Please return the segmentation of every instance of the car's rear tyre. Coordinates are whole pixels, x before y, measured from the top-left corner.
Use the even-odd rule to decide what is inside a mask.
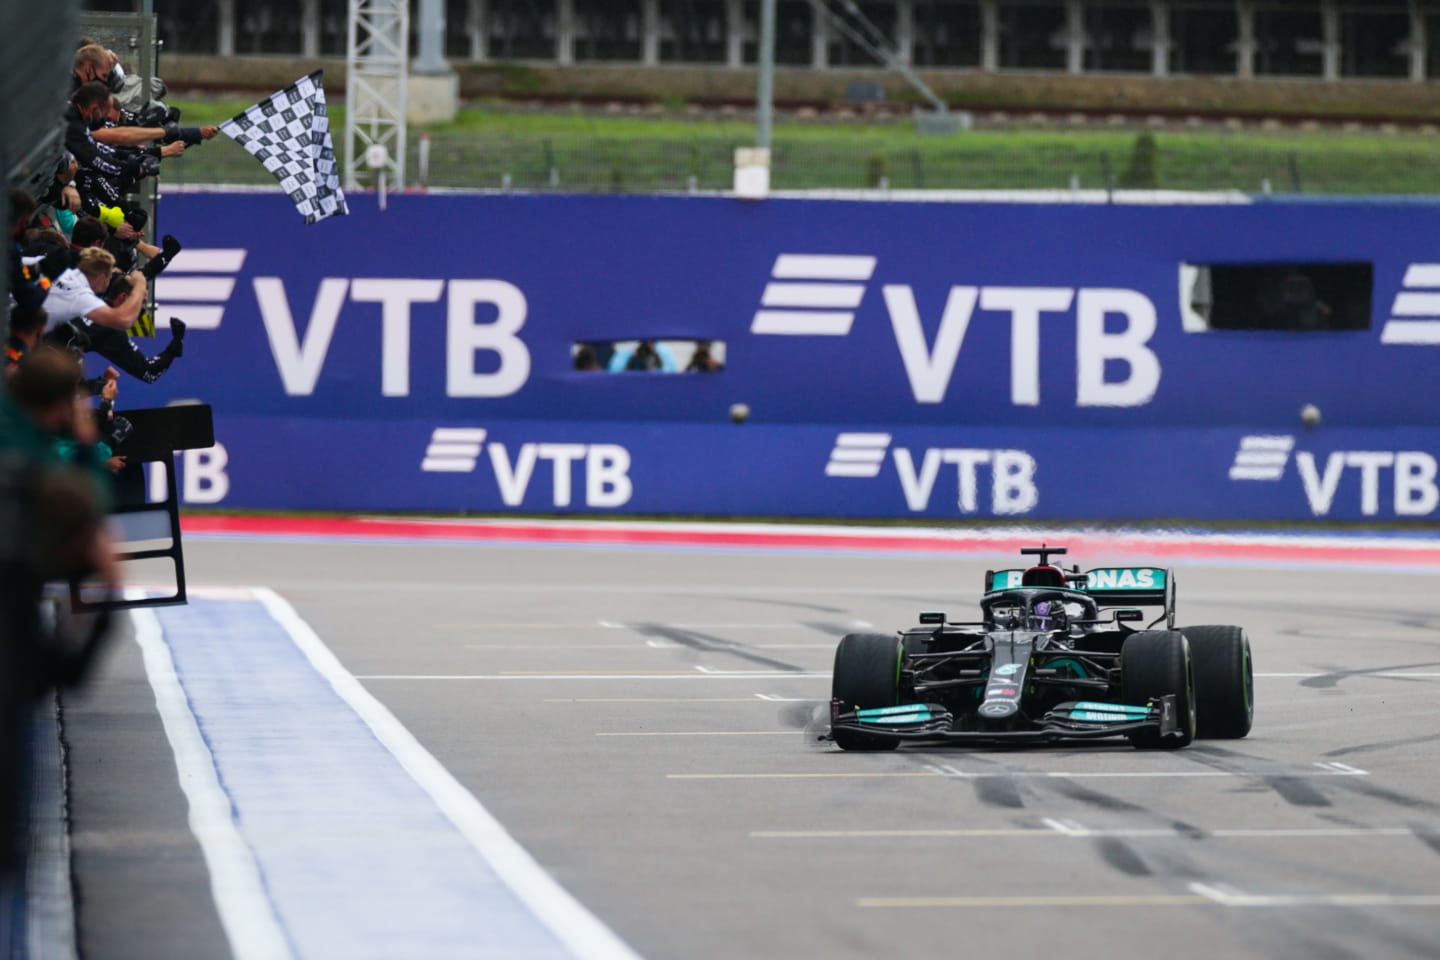
[[[1133,634],[1124,641],[1120,657],[1123,699],[1128,703],[1139,705],[1164,696],[1175,696],[1177,731],[1168,736],[1149,730],[1131,734],[1130,739],[1137,747],[1152,749],[1172,749],[1187,746],[1194,737],[1196,728],[1196,707],[1194,678],[1189,647],[1185,635],[1178,631],[1146,631]]]
[[[850,634],[842,638],[836,650],[832,680],[832,697],[840,701],[845,711],[895,706],[899,703],[899,675],[903,648],[898,637],[878,634]],[[876,751],[894,749],[898,744],[895,740],[844,730],[835,730],[833,734],[836,744],[845,750]]]
[[[1201,738],[1236,739],[1248,736],[1253,720],[1253,671],[1248,635],[1244,629],[1236,626],[1207,625],[1181,628],[1190,643],[1193,666],[1198,717],[1197,736]]]

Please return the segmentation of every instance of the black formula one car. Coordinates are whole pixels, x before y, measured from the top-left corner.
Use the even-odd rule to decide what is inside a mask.
[[[1137,747],[1166,749],[1186,746],[1194,738],[1243,738],[1250,732],[1253,715],[1252,669],[1249,638],[1242,627],[1226,626],[1175,627],[1175,579],[1171,570],[1153,567],[1122,567],[1067,571],[1048,562],[1065,547],[1022,548],[1021,555],[1038,557],[1038,565],[1026,569],[987,571],[980,622],[949,622],[944,613],[921,613],[919,626],[892,635],[852,634],[842,638],[835,655],[829,738],[845,750],[890,750],[902,743],[1027,743],[1126,737]]]

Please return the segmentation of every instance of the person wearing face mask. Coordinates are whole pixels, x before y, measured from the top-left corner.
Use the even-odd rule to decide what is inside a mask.
[[[166,136],[162,128],[134,128],[104,127],[112,111],[112,97],[101,82],[85,83],[73,93],[64,113],[66,124],[65,146],[78,162],[77,184],[84,213],[98,217],[101,206],[119,206],[141,177],[158,174],[160,158],[182,155],[185,143],[178,140],[162,146],[149,142]],[[143,137],[135,143],[149,143],[142,147],[111,144],[98,136],[117,131],[133,131]]]
[[[87,82],[101,81],[116,97],[123,109],[133,113],[164,99],[168,92],[165,82],[156,76],[151,79],[148,89],[140,77],[127,73],[114,51],[106,48],[89,37],[81,39],[73,60],[71,84],[72,90]]]

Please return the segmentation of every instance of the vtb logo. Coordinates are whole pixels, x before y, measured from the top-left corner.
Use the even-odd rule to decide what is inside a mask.
[[[891,447],[892,435],[883,433],[839,433],[825,469],[826,477],[873,478],[880,476],[888,452],[894,464],[908,508],[914,513],[928,509],[944,465],[955,467],[956,501],[962,514],[973,514],[979,511],[980,478],[982,471],[988,471],[990,482],[989,512],[995,516],[1028,514],[1038,505],[1039,491],[1035,481],[1036,460],[1025,451],[960,448],[928,448],[917,461],[909,448]]]
[[[1073,312],[1076,348],[1076,405],[1082,407],[1130,407],[1148,405],[1158,389],[1162,366],[1149,344],[1157,329],[1156,307],[1144,294],[1130,289],[951,285],[932,342],[927,338],[915,292],[910,285],[886,284],[881,291],[899,351],[916,402],[930,404],[944,401],[967,333],[977,313],[1009,315],[1011,338],[1011,403],[1016,406],[1039,406],[1041,397],[1040,330],[1061,321],[1042,319]],[[754,335],[847,337],[878,261],[873,256],[793,254],[779,254],[750,327]]]
[[[1434,513],[1440,505],[1440,487],[1436,483],[1440,465],[1432,454],[1422,451],[1354,450],[1329,452],[1322,461],[1311,451],[1295,450],[1296,437],[1287,435],[1250,435],[1242,438],[1228,475],[1232,481],[1278,482],[1283,479],[1293,451],[1295,470],[1299,477],[1310,509],[1316,517],[1330,514],[1347,476],[1358,479],[1358,497],[1361,515],[1374,516],[1380,513],[1383,487],[1391,494],[1390,505],[1395,516],[1424,516]]]
[[[157,303],[156,328],[167,328],[171,317],[181,319],[190,330],[216,330],[222,322],[225,306],[234,292],[236,277],[243,267],[247,254],[244,248],[223,248],[199,249],[185,248],[178,253],[155,282],[155,294]]]
[[[306,323],[298,323],[282,276],[255,276],[249,281],[280,379],[287,396],[309,396],[315,393],[342,315],[348,304],[376,304],[380,314],[379,362],[382,397],[410,396],[412,307],[445,302],[445,392],[448,397],[497,397],[513,395],[527,383],[531,367],[530,351],[520,335],[529,311],[523,290],[501,279],[321,278]],[[157,327],[166,327],[171,316],[184,320],[191,329],[211,330],[219,328],[248,255],[244,248],[183,249],[156,281]],[[483,372],[476,367],[480,354],[493,369]]]
[[[488,457],[502,502],[511,507],[522,506],[539,464],[548,462],[551,475],[551,506],[569,507],[574,497],[575,465],[579,465],[585,506],[607,508],[623,507],[633,496],[633,484],[628,474],[632,458],[627,448],[614,444],[548,443],[524,443],[512,454],[505,445],[493,441],[486,443],[488,429],[469,427],[441,427],[434,430],[421,463],[422,473],[471,473],[476,471],[483,451]]]
[[[1390,317],[1381,331],[1381,344],[1418,345],[1440,345],[1440,264],[1426,263],[1414,263],[1409,265],[1404,277],[1402,289],[1396,296],[1391,306]]]

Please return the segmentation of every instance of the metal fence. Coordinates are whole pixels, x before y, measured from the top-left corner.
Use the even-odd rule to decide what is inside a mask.
[[[966,146],[963,141],[943,145],[889,149],[860,141],[840,148],[833,141],[777,140],[772,157],[772,189],[1013,189],[1017,190],[1124,189],[1298,193],[1329,195],[1440,195],[1440,169],[1431,138],[1408,138],[1384,149],[1330,148],[1305,150],[1237,144],[1226,149],[1137,137],[1130,145],[1106,148],[1064,143]],[[420,138],[412,136],[407,166],[413,186],[540,191],[624,193],[727,190],[731,188],[733,151],[748,144],[738,137],[699,134],[691,138],[531,137],[477,133],[432,133],[426,162],[422,163]],[[264,169],[234,144],[221,137],[166,165],[166,184],[272,184]]]

